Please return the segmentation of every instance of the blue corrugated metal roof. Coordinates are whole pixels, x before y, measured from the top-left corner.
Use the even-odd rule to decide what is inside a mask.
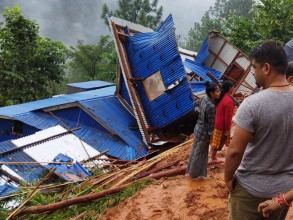
[[[0,185],[0,197],[4,197],[13,193],[18,190],[18,188],[12,185],[8,184],[3,184],[5,185]]]
[[[128,146],[134,150],[135,154],[138,153],[138,157],[142,157],[147,153],[146,146],[142,140],[141,134],[138,129],[132,131],[129,127],[132,125],[137,125],[135,119],[124,107],[115,96],[110,97],[106,97],[98,99],[92,100],[82,101],[79,103],[93,113],[97,119],[108,127],[126,143],[128,144]]]
[[[114,86],[109,86],[109,87],[78,93],[60,96],[41,100],[36,101],[22,104],[4,107],[0,108],[0,116],[13,117],[16,115],[25,113],[40,109],[59,105],[71,103],[78,101],[90,99],[112,95],[114,94],[116,87]]]
[[[199,64],[203,64],[206,59],[207,58],[209,53],[208,50],[208,36],[207,36],[200,49],[196,57],[195,62]]]
[[[187,80],[186,75],[182,61],[178,51],[176,40],[173,28],[174,24],[171,14],[162,25],[154,32],[136,34],[128,38],[125,45],[127,50],[128,59],[130,64],[133,77],[145,79],[154,73],[159,70],[164,84],[167,89],[171,85],[179,80],[181,82],[171,90],[166,92],[157,98],[151,101],[148,98],[142,83],[137,84],[136,87],[148,120],[153,128],[161,128],[184,116],[189,112],[194,111],[193,102],[193,96],[191,88]]]
[[[22,114],[14,116],[14,118],[24,123],[34,127],[40,130],[55,126],[61,123],[55,118],[51,115],[47,113],[39,111],[32,111],[34,112],[29,112]]]
[[[110,82],[103,81],[97,80],[93,81],[91,81],[83,82],[73,83],[67,84],[67,86],[76,87],[76,88],[89,89],[102,88],[110,86],[115,85],[114,83]]]
[[[127,90],[125,80],[124,82],[124,77],[121,76],[120,79],[120,94],[127,103],[131,106],[132,106],[132,104]]]
[[[112,134],[108,131],[100,124],[78,107],[74,107],[70,108],[53,111],[54,116],[44,112],[38,111],[30,112],[14,116],[15,119],[18,120],[39,130],[44,129],[58,125],[58,124],[68,129],[79,127],[81,128],[73,132],[84,141],[99,151],[109,150],[108,154],[115,157],[126,160],[132,159],[142,144],[141,136],[139,130],[130,130],[128,126],[137,124],[134,118],[121,104],[116,97],[112,96],[108,99],[108,97],[81,102],[81,105],[87,105],[86,103],[98,114],[102,117],[101,121],[110,127],[114,127],[115,134]],[[143,149],[138,152],[137,158],[145,155],[147,150]],[[118,124],[112,124],[115,119]],[[94,109],[100,109],[99,111]]]
[[[206,75],[209,71],[216,79],[219,79],[221,76],[221,72],[211,68],[207,67],[204,65],[198,64],[197,62],[187,59],[185,59],[184,64],[185,68],[186,67],[205,80],[208,81],[212,82],[212,80]]]
[[[14,164],[16,165],[11,164],[7,164],[6,166],[15,172],[25,180],[28,182],[33,182],[42,177],[43,173],[48,171],[47,169],[42,166],[38,164]],[[20,151],[15,151],[8,154],[0,155],[0,161],[3,162],[36,162],[36,161],[24,152],[22,151],[24,150],[18,150]],[[1,143],[0,144],[0,149],[1,153],[10,150],[18,148],[10,141],[6,141]]]

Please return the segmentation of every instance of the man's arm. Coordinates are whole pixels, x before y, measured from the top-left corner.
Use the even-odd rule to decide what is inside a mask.
[[[224,177],[227,186],[230,192],[232,191],[233,179],[235,172],[239,166],[243,157],[244,152],[249,141],[252,135],[252,133],[236,125],[234,134],[231,142],[228,148],[228,152],[227,152],[225,160]]]

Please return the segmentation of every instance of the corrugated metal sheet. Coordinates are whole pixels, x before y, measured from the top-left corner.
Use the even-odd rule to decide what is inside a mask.
[[[1,143],[2,155],[0,155],[0,162],[45,162],[41,164],[27,164],[7,165],[9,173],[15,172],[23,179],[29,182],[32,182],[41,177],[49,170],[43,166],[53,161],[56,156],[61,153],[70,157],[77,161],[86,160],[99,154],[100,152],[90,146],[86,143],[82,141],[73,134],[71,133],[65,133],[67,130],[58,125],[38,132],[32,135],[15,140]],[[7,153],[3,154],[3,152],[12,149],[20,149]],[[97,163],[105,163],[104,161],[100,161]]]
[[[97,90],[93,90],[84,92],[61,96],[45,99],[27,103],[16,105],[4,107],[0,108],[0,118],[4,116],[5,117],[13,117],[19,114],[27,113],[36,110],[54,106],[71,103],[78,101],[100,97],[104,97],[106,96],[113,95],[115,91],[115,86],[108,86],[110,87],[102,88]]]
[[[57,125],[61,123],[56,119],[49,114],[41,111],[32,111],[34,112],[29,112],[22,114],[14,116],[14,118],[24,123],[36,128],[40,129],[44,129],[52,127]],[[35,133],[36,132],[35,130],[31,133]]]
[[[73,83],[67,84],[67,86],[79,88],[87,90],[91,89],[95,89],[102,88],[115,85],[114,83],[110,82],[103,81],[97,80],[93,81],[91,81],[83,82]]]
[[[165,87],[167,88],[177,81],[180,81],[179,85],[174,88],[171,92],[166,92],[157,98],[151,101],[148,98],[144,87],[140,82],[136,87],[138,93],[149,122],[152,127],[159,128],[164,127],[193,110],[193,96],[190,86],[187,81],[184,68],[178,50],[173,28],[174,23],[172,18],[170,15],[166,20],[155,32],[147,33],[139,33],[128,38],[126,45],[127,53],[132,72],[133,78],[141,78],[145,79],[154,73],[159,70]]]
[[[18,189],[18,188],[12,185],[8,184],[3,184],[5,185],[0,185],[0,197],[3,197],[11,194],[17,191]]]
[[[226,41],[222,38],[216,36],[215,38],[213,35],[213,37],[209,39],[208,45],[209,45],[208,47],[210,51],[211,51],[215,54],[218,54],[220,51],[222,47],[225,42]]]
[[[219,79],[221,75],[221,72],[205,66],[197,63],[194,61],[187,59],[186,59],[184,63],[184,65],[194,72],[196,74],[205,80],[208,81],[212,82],[212,80],[206,75],[208,72],[212,74],[216,79]]]
[[[33,144],[33,146],[28,147],[22,150],[37,161],[41,161],[45,162],[47,161],[51,161],[60,153],[67,155],[75,160],[79,161],[86,160],[100,153],[100,152],[96,150],[75,136],[74,134],[69,133],[61,136],[56,137],[41,143]],[[22,146],[31,144],[37,141],[46,139],[54,136],[59,135],[68,131],[59,125],[58,126],[52,127],[38,132],[32,135],[15,140],[10,141],[18,147],[22,147]]]
[[[135,119],[124,107],[115,96],[104,98],[99,99],[89,100],[80,102],[80,104],[90,111],[101,123],[106,125],[129,146],[135,151],[135,154],[138,153],[138,157],[142,157],[147,153],[146,146],[142,140],[141,134],[138,129],[131,130],[130,127],[138,127],[137,123]]]
[[[225,62],[229,65],[232,62],[236,55],[237,55],[238,51],[234,46],[229,43],[226,43],[222,49],[219,55],[223,60]]]
[[[203,64],[206,59],[207,58],[209,54],[208,47],[208,38],[207,36],[203,43],[196,57],[195,62],[199,64]]]
[[[122,27],[128,26],[127,27],[130,29],[135,30],[141,32],[152,32],[153,30],[151,28],[145,27],[141,25],[130,22],[113,16],[110,17],[111,21],[115,22],[115,24],[117,24]]]
[[[12,175],[22,180],[24,180],[28,182],[33,182],[41,177],[48,170],[39,164],[9,164],[7,165],[3,165],[2,168]],[[21,150],[17,151],[15,151],[8,154],[6,154],[0,155],[0,161],[3,162],[36,162],[36,160],[35,160],[27,154]],[[2,153],[8,150],[16,149],[17,148],[11,141],[1,142],[1,153]]]
[[[120,94],[125,101],[131,106],[132,106],[131,102],[127,89],[125,82],[123,77],[120,77],[121,80],[120,85]]]
[[[15,119],[19,120],[35,129],[31,131],[31,134],[35,133],[36,131],[46,129],[58,125],[58,124],[68,129],[81,128],[73,132],[77,135],[77,136],[94,148],[99,151],[109,150],[108,154],[115,157],[125,160],[133,159],[136,153],[136,150],[131,150],[134,142],[131,142],[131,147],[122,140],[119,135],[126,136],[123,132],[119,134],[112,134],[90,116],[81,109],[77,107],[70,108],[58,110],[52,112],[54,116],[44,112],[38,111],[31,112],[20,115],[15,116]],[[135,125],[136,122],[132,115],[132,120],[129,119],[130,115],[124,118],[120,117],[122,121],[128,120],[129,125]],[[116,113],[118,111],[126,112],[126,109],[121,107],[121,103],[119,106],[119,111],[116,103],[117,99],[113,104],[116,109]],[[133,134],[137,136],[135,140],[141,137],[138,131],[132,130]],[[146,154],[145,150],[141,150],[138,154],[137,158]],[[90,101],[94,103],[96,101],[92,100]],[[109,102],[108,105],[112,105]]]
[[[124,160],[133,160],[137,152],[136,148],[131,145],[131,147],[120,138],[125,136],[125,132],[119,133],[115,133],[115,129],[111,129],[114,133],[114,134],[111,133],[100,124],[82,110],[76,107],[76,108],[65,109],[52,112],[69,128],[74,128],[79,127],[81,128],[73,132],[84,141],[90,145],[94,148],[100,151],[109,150],[107,154]],[[105,97],[108,107],[114,109],[114,113],[107,109],[108,112],[104,113],[106,118],[112,117],[112,112],[113,113],[119,115],[120,115],[118,124],[125,121],[132,126],[137,124],[133,116],[129,116],[130,113],[126,111],[126,109],[121,107],[121,103],[115,98],[111,104],[112,96],[109,100]],[[141,137],[139,130],[131,130],[133,134],[137,136],[135,140],[139,137]],[[138,158],[146,154],[145,150],[140,150],[136,158]],[[98,120],[106,124],[107,126],[111,126],[111,123],[105,122],[103,118]],[[94,111],[95,111],[93,106],[90,110],[95,115]],[[96,100],[90,100],[88,101],[94,104]],[[103,106],[99,108],[107,108],[107,106]],[[114,114],[113,118],[118,118]],[[131,138],[125,137],[129,140]],[[81,105],[85,105],[82,102]],[[130,144],[132,144],[136,141],[134,141]]]

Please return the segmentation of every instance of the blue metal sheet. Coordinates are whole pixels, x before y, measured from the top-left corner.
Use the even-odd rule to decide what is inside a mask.
[[[5,142],[1,142],[0,145],[0,153],[2,153],[13,149],[18,148],[10,141],[3,141]]]
[[[39,130],[41,130],[58,125],[58,124],[68,129],[73,129],[78,127],[81,128],[73,132],[80,138],[94,148],[99,151],[109,150],[108,154],[115,157],[125,160],[133,159],[136,153],[133,154],[132,148],[133,140],[130,145],[126,143],[121,139],[121,135],[125,137],[125,133],[116,134],[112,134],[108,131],[100,124],[78,107],[69,108],[58,110],[52,112],[53,116],[47,113],[38,111],[27,113],[21,115],[17,115],[16,119],[21,121],[27,125],[27,127],[36,128],[30,133],[32,134]],[[138,130],[130,130],[134,133],[131,137],[138,142],[141,143],[141,140],[136,140],[140,138],[140,134]],[[126,119],[130,125],[137,124],[134,118],[129,119],[130,116],[128,115]],[[146,152],[143,150],[138,153],[136,158],[144,156]],[[121,111],[125,111],[129,114],[123,107]],[[91,100],[90,102],[94,103],[96,100]],[[118,112],[118,108],[115,104],[114,109],[115,107]],[[118,103],[120,104],[119,108],[122,108],[120,102]],[[123,116],[119,115],[124,121]],[[118,101],[116,97],[115,96],[115,100]],[[133,136],[136,135],[135,139]]]
[[[221,75],[221,72],[211,68],[207,67],[204,65],[199,64],[194,61],[187,59],[185,59],[184,64],[185,68],[186,67],[196,74],[202,78],[207,81],[212,82],[212,80],[206,75],[209,71],[216,79],[220,79]]]
[[[192,88],[193,93],[197,93],[200,92],[205,91],[206,87],[204,84],[205,84],[205,81],[191,81],[190,84]]]
[[[120,77],[121,82],[120,83],[120,94],[125,101],[131,106],[132,106],[132,104],[128,93],[124,79],[124,77]]]
[[[55,126],[59,124],[60,124],[58,120],[51,115],[47,113],[40,111],[32,111],[34,112],[30,112],[19,115],[14,116],[14,118],[26,124],[38,129],[39,130],[44,129]],[[37,130],[32,130],[33,133],[37,132],[35,131]],[[28,129],[23,129],[26,130]]]
[[[127,144],[130,148],[128,149],[129,153],[133,152],[131,148],[135,151],[135,154],[138,154],[138,157],[144,156],[147,152],[147,147],[142,140],[141,134],[138,129],[132,130],[128,127],[135,125],[138,127],[134,117],[127,111],[115,96],[107,97],[93,100],[89,100],[80,102],[81,106],[82,105],[94,114],[96,118],[108,127]],[[132,155],[133,157],[136,155]]]
[[[25,180],[31,183],[42,177],[48,170],[39,164],[21,164],[11,165],[7,164],[6,166],[15,172]],[[0,161],[3,162],[36,162],[36,161],[24,152],[21,150],[17,151],[15,151],[11,153],[2,155],[0,157]],[[13,145],[15,149],[15,146],[9,141],[5,142],[2,142],[0,145],[2,150],[0,151],[3,152],[5,148],[6,150],[12,149]]]
[[[91,176],[91,173],[84,168],[77,160],[73,165],[63,164],[49,164],[45,166],[49,169],[55,169],[54,173],[63,179],[74,182],[83,180],[87,177]],[[53,160],[53,162],[74,162],[73,159],[61,153],[59,153]]]
[[[90,89],[95,89],[102,88],[115,85],[114,83],[104,81],[96,80],[95,81],[91,81],[83,82],[73,83],[67,84],[67,86],[79,88],[87,90]]]
[[[99,97],[103,97],[111,95],[113,95],[115,91],[116,86],[109,86],[109,87],[78,93],[60,96],[41,100],[36,101],[22,104],[4,107],[0,108],[0,116],[13,117],[16,115],[21,114],[40,109],[59,105],[71,103],[78,101],[96,98]]]
[[[8,195],[12,194],[18,190],[18,188],[12,185],[8,184],[3,184],[5,185],[0,185],[0,197],[4,197]]]
[[[128,38],[125,44],[133,78],[140,78],[145,79],[159,70],[164,84],[166,88],[173,85],[175,82],[180,81],[179,85],[178,85],[171,90],[166,92],[152,101],[149,101],[144,87],[142,83],[137,84],[136,88],[149,122],[152,127],[159,128],[165,127],[174,121],[184,116],[190,112],[194,111],[193,102],[194,99],[191,88],[187,80],[185,70],[178,50],[173,27],[174,25],[172,16],[169,16],[163,24],[154,32],[136,34]]]
[[[206,59],[207,58],[209,53],[208,50],[208,36],[207,36],[202,45],[196,57],[195,62],[199,64],[203,64]]]

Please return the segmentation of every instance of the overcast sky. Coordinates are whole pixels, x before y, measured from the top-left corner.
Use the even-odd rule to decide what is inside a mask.
[[[85,42],[94,43],[98,41],[100,35],[109,34],[108,29],[101,18],[102,6],[106,2],[111,9],[116,9],[118,0],[0,0],[10,7],[14,4],[17,3],[20,7],[24,16],[36,21],[40,28],[40,33],[41,35],[50,37],[55,40],[59,40],[68,45],[75,45],[78,39],[84,40]],[[215,0],[159,0],[159,5],[163,5],[163,20],[170,14],[172,14],[175,24],[176,30],[176,34],[181,36],[182,40],[186,36],[191,27],[193,27],[194,22],[199,22],[202,16],[209,8],[209,7],[214,5]]]

